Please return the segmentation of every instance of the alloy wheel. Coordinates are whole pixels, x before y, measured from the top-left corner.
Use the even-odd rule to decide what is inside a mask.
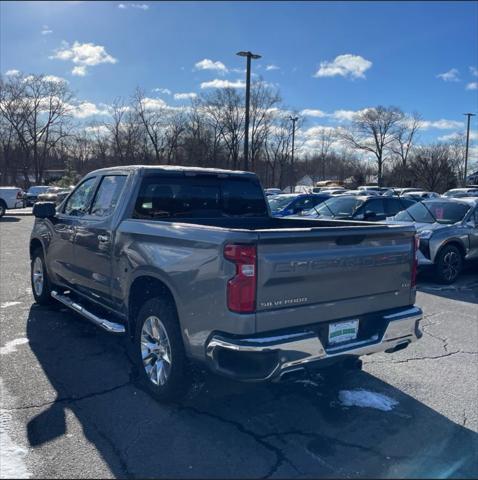
[[[156,385],[162,386],[167,382],[171,369],[171,345],[165,328],[159,317],[153,315],[148,317],[144,322],[141,333],[141,352],[143,364],[146,373],[151,382]]]

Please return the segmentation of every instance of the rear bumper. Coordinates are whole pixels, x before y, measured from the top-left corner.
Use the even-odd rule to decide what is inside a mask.
[[[384,351],[391,352],[405,347],[422,337],[418,324],[422,317],[422,310],[415,306],[383,313],[381,319],[385,326],[384,330],[366,339],[357,340],[334,346],[325,346],[315,331],[305,328],[276,335],[245,337],[231,337],[221,334],[215,334],[209,340],[206,347],[207,360],[211,369],[216,372],[239,380],[256,381],[277,380],[287,372],[298,370],[319,362],[326,364],[337,362],[349,356],[362,356]]]

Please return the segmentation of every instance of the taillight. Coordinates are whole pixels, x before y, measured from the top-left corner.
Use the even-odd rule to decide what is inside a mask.
[[[227,302],[229,310],[239,313],[251,313],[255,311],[256,301],[256,265],[257,251],[255,245],[226,244],[224,248],[224,258],[236,264],[236,275],[227,282]]]
[[[413,260],[411,274],[411,286],[412,288],[416,287],[416,283],[418,264],[418,260],[417,253],[419,246],[420,239],[419,239],[418,235],[414,235],[412,239]]]

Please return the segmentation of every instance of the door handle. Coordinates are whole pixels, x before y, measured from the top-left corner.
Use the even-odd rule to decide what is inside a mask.
[[[109,237],[110,236],[106,235],[99,234],[97,237],[99,242],[102,243],[108,243],[109,241]]]

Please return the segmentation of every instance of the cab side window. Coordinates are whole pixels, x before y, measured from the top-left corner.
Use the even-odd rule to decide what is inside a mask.
[[[105,217],[111,215],[114,211],[120,194],[126,180],[126,175],[107,175],[109,176],[104,176],[97,191],[91,208],[90,215],[97,217]]]
[[[68,215],[75,216],[83,216],[87,212],[89,203],[94,192],[94,188],[96,181],[96,177],[92,177],[87,179],[77,187],[77,188],[71,195],[65,205],[63,212]]]

